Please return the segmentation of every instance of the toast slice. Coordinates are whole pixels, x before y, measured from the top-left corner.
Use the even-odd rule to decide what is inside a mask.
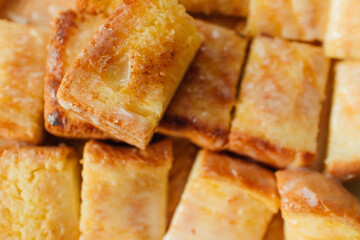
[[[81,215],[80,225],[81,239],[85,240],[96,239],[130,239],[134,240],[151,239],[157,240],[162,238],[166,225],[166,209],[168,178],[168,174],[171,167],[172,157],[173,159],[171,141],[163,141],[151,145],[145,150],[140,150],[128,147],[117,147],[94,141],[91,141],[86,144],[84,151],[82,177],[83,175]]]
[[[328,152],[325,164],[327,173],[341,180],[347,180],[351,178],[355,178],[360,176],[360,148],[358,144],[360,140],[360,117],[359,113],[360,107],[360,90],[359,92],[360,84],[359,77],[360,79],[360,62],[352,61],[345,61],[337,63],[336,69],[332,105],[330,120],[329,135]]]
[[[322,41],[324,38],[326,30],[330,5],[331,0],[324,0],[320,1],[316,0],[294,0],[290,1],[284,0],[250,0],[249,15],[246,28],[247,33],[251,36],[262,33],[268,34],[274,36],[285,37],[283,38],[305,41]]]
[[[100,14],[110,15],[114,12],[117,7],[124,1],[122,0],[76,0],[76,6],[77,10],[81,12],[85,11],[89,13],[97,14],[102,13]]]
[[[57,94],[57,98],[62,107],[76,113],[91,122],[98,127],[110,133],[120,140],[143,149],[147,146],[165,110],[202,41],[203,37],[196,29],[194,21],[185,13],[185,9],[174,0],[150,0],[142,1],[130,0],[122,3],[115,12],[98,31],[70,67],[62,81]]]
[[[186,137],[196,144],[204,148],[212,150],[219,150],[224,149],[228,139],[231,117],[231,113],[235,103],[237,88],[243,62],[245,57],[248,40],[246,38],[238,36],[234,31],[218,26],[197,20],[196,25],[199,31],[204,35],[205,39],[202,46],[186,74],[180,86],[172,100],[160,124],[159,131],[162,133],[179,137]]]
[[[68,10],[60,13],[53,21],[48,50],[47,71],[45,81],[45,85],[44,100],[45,98],[44,113],[45,127],[48,132],[52,134],[60,137],[77,138],[82,139],[95,138],[99,139],[110,138],[110,136],[85,120],[80,118],[75,114],[67,111],[61,107],[56,98],[56,94],[62,79],[71,64],[100,26],[107,20],[103,14],[92,14],[86,10],[80,11]]]
[[[0,20],[0,116],[0,138],[30,143],[35,144],[40,143],[43,137],[43,90],[46,60],[46,47],[48,40],[48,32],[25,25],[4,20]]]
[[[286,40],[264,36],[257,36],[253,41],[240,90],[239,98],[236,107],[235,116],[233,120],[229,140],[229,150],[248,156],[256,160],[272,166],[282,168],[290,165],[301,166],[310,166],[316,157],[318,127],[322,103],[326,96],[325,92],[330,64],[330,60],[325,57],[322,48],[302,43],[290,42]]]
[[[358,17],[360,14],[360,6],[358,1],[354,0],[332,0],[331,5],[327,30],[325,39],[324,44],[325,51],[327,56],[334,58],[347,59],[360,59],[360,18]]]
[[[80,176],[79,161],[73,149],[64,146],[56,147],[23,147],[0,148],[0,239],[58,239],[71,240],[79,238],[80,186]]]
[[[238,239],[243,239],[262,240],[267,227],[273,216],[278,212],[279,206],[279,197],[276,188],[275,177],[273,173],[257,165],[245,162],[239,159],[220,154],[202,150],[198,155],[196,160],[186,187],[164,240],[193,240],[204,239],[208,240],[223,239],[233,240]]]
[[[66,10],[70,8],[75,8],[75,0],[6,0],[4,6],[0,10],[0,17],[4,18],[20,23],[25,24],[29,24],[37,26],[45,27],[49,27],[50,25],[51,18],[56,16],[58,12]]]
[[[167,207],[168,211],[168,215],[167,220],[169,226],[171,220],[182,195],[195,159],[197,151],[196,147],[188,141],[184,139],[180,139],[172,138],[173,146],[173,156],[174,160],[169,175],[169,181],[168,202]]]
[[[248,13],[249,0],[179,0],[179,3],[183,4],[187,11],[194,13],[200,13],[208,15],[222,15],[229,16],[246,17]]]
[[[284,240],[284,227],[283,218],[282,220],[281,212],[278,212],[273,218],[268,226],[264,237],[263,240]]]
[[[285,239],[292,240],[308,239],[315,240],[321,240],[325,239],[340,240],[360,239],[360,204],[356,198],[352,195],[340,184],[315,171],[301,169],[297,170],[288,170],[280,171],[276,173],[278,188],[281,198],[281,212],[284,219],[285,229]]]

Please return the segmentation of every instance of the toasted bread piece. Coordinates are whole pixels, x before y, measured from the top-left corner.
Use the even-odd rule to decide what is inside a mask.
[[[249,0],[179,0],[179,4],[180,3],[184,5],[187,11],[195,13],[200,13],[208,15],[218,15],[235,16],[246,17],[248,13]]]
[[[70,67],[62,81],[57,94],[58,101],[63,107],[76,113],[92,122],[97,126],[110,133],[120,140],[143,149],[147,146],[165,110],[203,39],[202,35],[197,32],[194,21],[185,13],[185,9],[174,0],[148,0],[142,1],[130,0],[122,3],[96,34]]]
[[[180,137],[186,137],[196,144],[206,149],[215,150],[219,150],[224,149],[228,139],[231,116],[231,112],[234,106],[236,98],[236,92],[242,66],[245,56],[247,44],[248,40],[237,35],[234,31],[218,26],[197,20],[196,23],[198,29],[205,37],[204,42],[193,62],[187,72],[179,88],[171,102],[160,124],[159,132]]]
[[[217,25],[233,30],[239,35],[244,36],[246,35],[245,29],[246,23],[246,19],[242,18],[235,17],[210,15],[211,16],[200,14],[194,14],[193,17],[216,25]]]
[[[329,133],[328,154],[325,162],[326,168],[326,172],[339,179],[344,180],[360,176],[360,148],[359,144],[360,138],[360,80],[359,82],[360,74],[360,62],[352,61],[345,61],[337,63],[336,70],[330,121]]]
[[[77,10],[89,12],[95,14],[101,13],[107,15],[108,15],[112,14],[115,10],[123,1],[124,0],[76,0],[76,6]]]
[[[48,33],[30,26],[10,22],[6,20],[0,20],[0,117],[0,137],[10,140],[14,140],[36,144],[42,140],[43,134],[43,81],[45,73],[46,57],[46,47],[48,40]]]
[[[212,240],[225,239],[229,240],[244,239],[261,240],[273,215],[278,212],[279,206],[279,198],[276,188],[275,177],[273,173],[259,166],[238,159],[223,155],[202,150],[198,155],[179,205],[177,208],[169,229],[163,240],[194,240],[201,239]]]
[[[145,150],[140,150],[128,147],[117,147],[98,142],[92,141],[87,143],[84,150],[83,167],[82,177],[83,175],[81,215],[80,225],[81,239],[85,240],[96,239],[129,239],[133,240],[152,239],[156,240],[161,238],[164,233],[166,225],[166,209],[168,178],[168,174],[171,167],[172,157],[173,159],[171,141],[163,141],[151,145]]]
[[[188,179],[188,177],[192,168],[193,163],[195,159],[197,151],[196,147],[188,141],[184,139],[178,139],[172,138],[173,146],[173,157],[174,159],[172,167],[169,174],[169,180],[168,203],[168,215],[167,220],[169,225],[172,218],[176,208],[180,200],[181,196],[183,192]]]
[[[250,35],[253,36],[260,33],[264,33],[285,38],[306,41],[322,41],[325,35],[328,18],[328,14],[331,0],[290,0],[254,0],[250,1],[249,14],[246,28],[246,32]]]
[[[268,226],[264,237],[263,240],[284,240],[284,227],[283,218],[282,220],[281,212],[278,212],[273,218]]]
[[[299,169],[297,170],[288,170],[280,171],[276,173],[278,188],[281,198],[281,210],[285,225],[285,239],[290,240],[298,240],[302,239],[319,240],[328,239],[335,240],[360,239],[360,204],[356,198],[352,195],[340,184],[315,171]]]
[[[80,182],[80,177],[79,162],[73,149],[62,146],[60,147],[19,147],[1,148],[0,155],[0,239],[12,239],[16,240],[25,239],[58,239],[71,240],[79,238]]]
[[[360,14],[360,5],[358,1],[354,0],[331,0],[331,7],[329,15],[329,20],[325,39],[324,44],[325,51],[327,56],[335,58],[348,59],[360,59],[360,18],[358,17]]]
[[[302,166],[309,166],[316,157],[318,127],[322,102],[325,98],[325,94],[330,62],[324,55],[322,48],[302,43],[291,42],[278,38],[273,38],[265,36],[257,36],[252,44],[241,87],[235,114],[232,124],[229,143],[230,150],[253,158],[258,161],[280,168],[291,165]]]
[[[70,65],[76,57],[86,45],[90,39],[97,30],[105,21],[105,17],[101,14],[92,14],[84,11],[76,12],[72,10],[68,10],[59,14],[53,21],[48,49],[49,51],[47,65],[47,72],[45,80],[45,89],[44,96],[45,102],[44,117],[46,130],[50,133],[57,136],[64,137],[85,139],[90,138],[96,138],[101,139],[110,137],[109,135],[95,127],[90,123],[74,114],[63,109],[57,101],[56,94],[62,79]]]
[[[75,0],[7,0],[3,7],[0,11],[0,17],[8,19],[17,22],[25,24],[29,24],[38,26],[49,27],[50,25],[51,18],[55,16],[59,12],[71,8],[75,6]]]

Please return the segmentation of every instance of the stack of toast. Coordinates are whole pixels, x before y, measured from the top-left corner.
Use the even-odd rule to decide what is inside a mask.
[[[347,240],[360,239],[360,201],[356,198],[360,173],[360,7],[356,0],[210,0],[45,0],[0,0],[0,239],[165,240]]]

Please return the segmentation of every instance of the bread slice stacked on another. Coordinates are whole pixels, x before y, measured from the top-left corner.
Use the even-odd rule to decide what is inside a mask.
[[[165,110],[181,81],[186,69],[194,57],[203,40],[203,36],[197,31],[194,21],[185,13],[185,9],[174,0],[153,0],[139,1],[126,1],[115,10],[114,14],[110,16],[71,65],[61,82],[57,95],[58,102],[66,109],[75,113],[91,122],[96,126],[108,132],[118,139],[143,149],[148,145]]]

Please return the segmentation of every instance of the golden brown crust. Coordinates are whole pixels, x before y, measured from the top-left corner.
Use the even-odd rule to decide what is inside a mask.
[[[44,135],[43,126],[43,80],[45,72],[44,70],[46,61],[46,47],[48,36],[48,32],[37,28],[4,20],[0,20],[0,97],[0,137],[2,138],[36,144],[40,143],[43,139]]]
[[[92,122],[98,127],[110,133],[119,139],[143,149],[147,146],[161,117],[202,41],[202,36],[198,33],[192,20],[175,0],[150,0],[140,1],[130,0],[123,2],[90,41],[88,45],[70,67],[62,81],[57,96],[61,105]],[[118,73],[124,75],[122,82],[116,77]],[[170,22],[172,31],[169,31]]]
[[[171,165],[173,157],[172,148],[172,144],[170,140],[165,140],[149,145],[145,150],[141,150],[136,148],[130,147],[125,147],[115,146],[107,144],[97,141],[92,140],[85,144],[84,153],[87,155],[83,158],[92,163],[110,165],[135,164],[135,165],[146,166],[153,167],[151,166]]]
[[[239,154],[247,155],[259,161],[274,167],[285,168],[288,166],[293,165],[301,167],[309,167],[316,158],[316,154],[304,151],[298,151],[273,144],[267,140],[249,135],[241,132],[233,131],[230,136],[230,140],[232,143],[229,147],[230,150]]]
[[[356,179],[359,178],[360,174],[360,159],[348,162],[333,162],[326,165],[326,167],[325,172],[338,179],[342,181],[345,181],[356,178]]]
[[[64,145],[60,145],[56,147],[51,147],[29,146],[12,146],[0,147],[0,161],[9,161],[9,159],[19,158],[20,160],[22,156],[25,156],[32,161],[39,163],[45,163],[50,162],[55,163],[59,161],[63,161],[68,160],[72,161],[79,158],[76,152],[73,148]]]
[[[198,30],[204,35],[205,40],[193,62],[186,74],[180,86],[172,100],[160,124],[159,131],[173,136],[186,137],[196,144],[206,149],[214,150],[219,150],[224,149],[227,142],[231,117],[231,112],[235,102],[236,94],[236,90],[246,50],[247,43],[247,39],[237,36],[235,32],[212,24],[197,20],[196,23]]]
[[[78,31],[81,31],[78,26],[79,22],[85,21],[93,16],[82,13],[77,13],[72,10],[68,10],[59,14],[52,24],[52,31],[48,48],[49,52],[48,54],[47,69],[45,80],[45,86],[44,97],[45,101],[44,110],[45,127],[48,132],[57,136],[64,137],[84,139],[91,138],[95,138],[102,139],[109,138],[109,135],[95,127],[91,124],[77,117],[73,114],[68,112],[60,106],[56,98],[56,93],[60,85],[62,79],[67,69],[66,51],[69,44],[69,38]]]
[[[262,196],[270,202],[273,209],[278,209],[279,203],[279,198],[276,187],[275,175],[270,171],[255,164],[244,161],[240,159],[228,156],[223,154],[215,153],[204,150],[197,156],[202,158],[200,176],[207,178],[218,179],[224,181],[234,182],[248,190],[256,193]]]
[[[180,3],[184,5],[188,12],[201,13],[208,15],[224,15],[229,16],[246,17],[248,13],[249,0],[179,0]]]
[[[281,198],[281,209],[286,212],[301,213],[309,213],[334,219],[353,226],[360,227],[360,204],[356,198],[351,194],[340,184],[328,178],[322,174],[314,171],[303,169],[295,169],[293,170],[288,170],[278,171],[276,174],[278,188]]]

